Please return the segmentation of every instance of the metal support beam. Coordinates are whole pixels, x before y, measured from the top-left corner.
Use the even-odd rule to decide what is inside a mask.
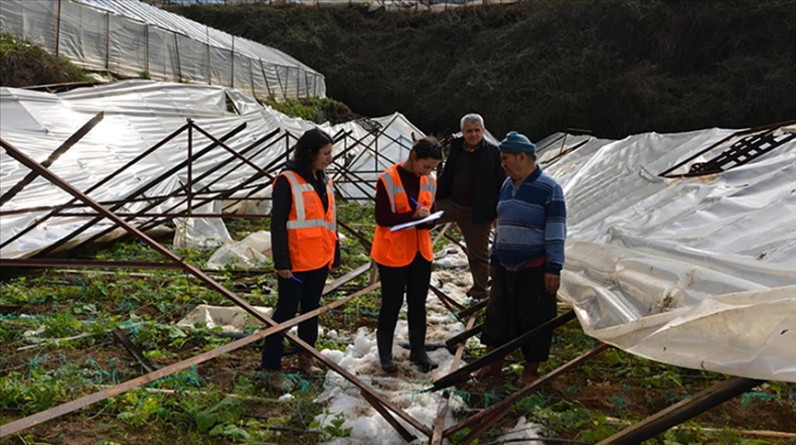
[[[654,437],[670,428],[725,402],[764,383],[764,381],[739,377],[733,377],[708,388],[649,417],[642,421],[617,433],[597,444],[630,445],[637,444]]]
[[[162,255],[174,262],[182,265],[186,271],[230,300],[267,326],[274,326],[278,324],[270,318],[265,316],[235,294],[200,270],[161,245],[144,233],[100,205],[91,198],[69,184],[5,141],[0,138],[0,145],[6,150],[9,155],[29,168],[38,172],[51,182],[100,213],[120,227],[143,241]],[[372,397],[378,400],[406,422],[428,435],[432,434],[430,429],[411,416],[394,406],[388,401],[376,393],[350,372],[319,352],[313,347],[296,336],[291,334],[282,334],[290,341],[345,378],[363,391],[370,392]],[[10,434],[4,427],[3,434]],[[38,423],[46,419],[35,421]]]
[[[603,352],[611,347],[609,344],[602,344],[568,362],[543,376],[516,392],[512,394],[502,401],[485,409],[462,422],[444,431],[444,436],[447,437],[464,428],[472,427],[471,432],[460,442],[464,444],[470,443],[479,436],[512,409],[515,400],[525,396],[530,393],[543,384],[548,382],[569,370],[581,365],[584,362]]]
[[[202,363],[218,356],[234,351],[268,336],[288,329],[307,319],[314,317],[340,306],[357,297],[378,287],[381,284],[375,284],[358,292],[295,318],[268,328],[251,335],[190,358],[156,370],[107,389],[93,393],[15,421],[4,424],[0,430],[0,438],[5,437],[47,421],[125,392],[151,382]]]
[[[432,435],[430,439],[430,445],[441,445],[444,438],[444,423],[449,407],[450,395],[450,391],[445,391],[443,394],[443,402],[438,412],[437,416],[432,424]],[[465,348],[465,344],[460,344],[457,348],[454,354],[454,358],[449,369],[451,372],[455,371],[458,367]],[[466,329],[471,329],[475,323],[477,318],[476,316],[471,316],[466,323]]]
[[[104,118],[104,112],[100,112],[74,133],[45,160],[40,164],[44,167],[49,167],[53,163],[63,154],[68,150],[84,136],[97,124]],[[34,171],[32,171],[0,197],[0,207],[12,198],[38,177],[38,174]]]
[[[574,310],[571,310],[566,313],[558,316],[544,323],[536,328],[505,344],[497,348],[491,352],[468,364],[452,373],[437,380],[432,387],[425,391],[433,391],[445,388],[456,384],[468,378],[470,373],[500,358],[504,357],[537,336],[543,333],[556,328],[575,318]]]

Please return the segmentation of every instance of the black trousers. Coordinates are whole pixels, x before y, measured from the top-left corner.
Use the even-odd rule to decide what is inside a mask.
[[[272,318],[275,322],[280,323],[295,317],[297,311],[300,305],[302,315],[318,308],[324,285],[329,272],[328,267],[325,266],[319,269],[293,273],[302,283],[292,279],[284,279],[278,276],[278,298],[276,307]],[[261,367],[268,370],[281,370],[281,358],[284,351],[284,336],[280,334],[274,334],[265,338],[262,353]],[[314,346],[318,336],[318,316],[302,321],[298,326],[298,337],[305,342]]]
[[[428,291],[431,273],[431,264],[418,251],[412,263],[403,267],[391,267],[378,264],[381,282],[382,304],[379,313],[377,332],[377,342],[380,358],[385,359],[391,358],[393,337],[405,293],[408,307],[407,317],[410,347],[412,351],[419,351],[424,350],[426,329],[426,313],[425,304]]]
[[[524,269],[516,271],[508,271],[499,265],[496,269],[491,291],[491,297],[488,304],[481,340],[482,343],[488,346],[498,347],[537,327],[557,315],[556,297],[546,291],[544,267]],[[553,333],[551,329],[523,345],[522,351],[527,362],[539,362],[548,360]]]

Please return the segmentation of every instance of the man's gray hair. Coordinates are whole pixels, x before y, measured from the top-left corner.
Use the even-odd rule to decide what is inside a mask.
[[[467,123],[475,123],[475,122],[479,123],[482,128],[485,128],[484,123],[483,117],[476,113],[471,113],[464,115],[461,119],[460,124],[460,128],[462,131]]]

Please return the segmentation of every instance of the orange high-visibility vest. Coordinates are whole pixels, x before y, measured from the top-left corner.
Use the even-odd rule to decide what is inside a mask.
[[[419,250],[424,259],[433,261],[433,248],[429,230],[413,227],[391,232],[389,227],[376,226],[371,252],[371,256],[376,263],[391,267],[401,267],[411,264]],[[406,213],[412,211],[407,194],[401,182],[398,170],[400,164],[395,164],[383,172],[379,179],[383,184],[388,195],[393,213]],[[433,202],[436,190],[436,179],[428,175],[420,178],[420,187],[418,202],[422,205],[430,208]]]
[[[335,204],[331,178],[327,183],[328,209],[324,212],[322,201],[312,185],[300,175],[293,171],[288,170],[280,174],[288,180],[292,194],[292,206],[286,223],[289,250],[293,272],[298,272],[318,269],[326,265],[331,266],[334,260],[335,249],[337,237],[336,228]]]

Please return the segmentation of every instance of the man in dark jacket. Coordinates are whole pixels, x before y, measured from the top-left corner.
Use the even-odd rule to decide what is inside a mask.
[[[484,120],[479,114],[466,114],[460,122],[463,137],[455,139],[451,142],[449,155],[438,181],[438,188],[436,196],[437,208],[446,211],[439,223],[455,222],[459,227],[464,237],[467,248],[468,259],[473,279],[473,285],[467,293],[474,299],[483,299],[488,297],[487,287],[489,272],[489,238],[493,220],[496,218],[496,209],[498,194],[505,177],[498,148],[484,139]]]

